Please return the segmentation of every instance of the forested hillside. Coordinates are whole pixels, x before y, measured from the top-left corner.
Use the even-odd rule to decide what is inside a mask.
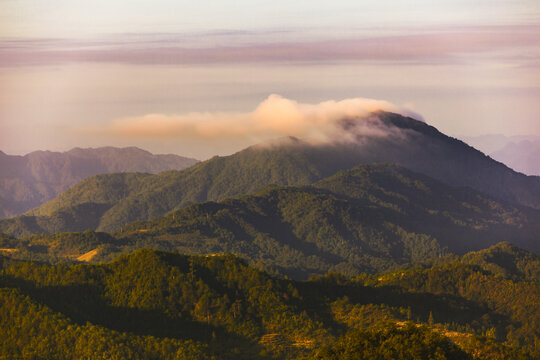
[[[182,171],[173,171],[138,179],[138,184],[128,191],[118,193],[107,177],[116,175],[105,175],[82,182],[53,200],[29,212],[30,217],[18,218],[11,220],[32,225],[31,232],[79,231],[89,229],[111,231],[137,220],[148,220],[192,204],[210,200],[214,201],[237,195],[257,192],[269,185],[306,185],[361,164],[380,162],[391,162],[457,187],[466,186],[489,195],[493,198],[540,209],[540,178],[517,173],[458,140],[446,136],[433,127],[413,119],[390,113],[372,114],[370,121],[375,122],[378,132],[384,134],[379,136],[359,135],[354,139],[316,144],[296,139],[290,139],[275,143],[253,146],[230,156],[213,158]],[[361,126],[366,119],[343,119],[342,127]],[[103,194],[109,195],[103,200]]]
[[[492,272],[485,265],[471,265],[464,259],[479,256],[471,253],[462,259],[449,257],[434,264],[415,265],[390,273],[352,277],[330,274],[305,281],[279,280],[245,265],[243,261],[233,256],[190,256],[146,250],[142,250],[108,264],[94,265],[41,265],[37,263],[1,261],[0,286],[0,357],[29,359],[38,358],[92,359],[98,352],[102,358],[161,359],[339,359],[350,358],[373,359],[530,359],[540,356],[538,317],[539,283],[522,275],[512,279]],[[532,258],[531,271],[538,272],[538,257],[504,244],[488,250],[482,254],[508,254],[518,262]]]
[[[468,251],[482,249],[501,241],[508,241],[524,248],[539,252],[538,235],[540,231],[540,211],[498,201],[469,189],[453,188],[430,178],[390,164],[360,165],[351,170],[340,172],[311,186],[297,187],[271,187],[255,195],[247,195],[216,202],[196,204],[151,221],[133,223],[109,235],[90,232],[29,236],[14,244],[23,259],[25,254],[35,257],[74,258],[95,250],[95,260],[107,260],[143,247],[194,254],[235,253],[269,272],[303,278],[332,271],[350,274],[381,271],[397,265],[452,253],[462,254]],[[16,235],[22,227],[16,221],[6,228]]]

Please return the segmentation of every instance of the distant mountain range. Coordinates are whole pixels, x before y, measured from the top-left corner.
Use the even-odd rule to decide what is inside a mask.
[[[540,137],[534,136],[512,136],[508,137],[503,135],[485,135],[483,136],[464,138],[468,143],[487,154],[496,160],[504,163],[513,169],[528,175],[535,175],[540,176]]]
[[[349,169],[359,164],[378,162],[391,162],[426,175],[455,187],[468,186],[493,198],[540,209],[540,178],[523,175],[490,158],[459,140],[448,137],[429,125],[413,119],[390,113],[379,113],[374,115],[379,121],[377,130],[382,136],[360,135],[352,141],[336,141],[319,145],[297,139],[290,139],[278,143],[253,146],[230,156],[213,158],[181,171],[170,171],[155,175],[137,174],[115,174],[94,176],[83,181],[49,202],[32,210],[22,217],[4,221],[1,229],[14,229],[15,222],[21,231],[8,230],[14,234],[26,234],[31,228],[35,232],[55,232],[93,229],[109,231],[117,229],[137,220],[148,220],[182,208],[188,205],[209,200],[218,200],[237,195],[254,193],[270,185],[307,185],[334,174],[338,171]],[[343,126],[348,126],[352,122],[362,123],[363,119],[349,119]]]
[[[135,147],[124,148],[102,147],[103,148],[87,149],[75,148],[66,152],[36,151],[23,156],[8,155],[0,151],[0,217],[8,217],[21,214],[53,198],[78,182],[96,174],[127,172],[157,173],[167,170],[179,170],[195,164],[198,160],[174,155],[155,155]]]
[[[511,142],[501,149],[489,155],[497,160],[507,164],[517,171],[530,175],[535,175],[540,176],[540,139],[536,141],[531,141],[525,140],[518,142]]]

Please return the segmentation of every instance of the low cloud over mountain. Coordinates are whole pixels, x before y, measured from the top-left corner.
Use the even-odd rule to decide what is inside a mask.
[[[384,137],[390,135],[399,135],[395,128],[389,128],[381,123],[373,113],[381,111],[397,113],[422,120],[421,116],[404,107],[398,106],[386,101],[362,98],[354,98],[338,101],[330,100],[314,104],[302,103],[273,94],[261,102],[252,112],[195,112],[183,114],[150,114],[142,116],[116,119],[105,128],[89,130],[120,136],[199,138],[233,138],[248,137],[256,139],[267,139],[276,137],[291,136],[299,137],[312,142],[347,141],[355,140],[360,136]]]

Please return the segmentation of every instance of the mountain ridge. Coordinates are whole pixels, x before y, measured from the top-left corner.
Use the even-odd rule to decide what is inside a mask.
[[[299,139],[289,140],[275,145],[253,146],[229,156],[212,158],[182,171],[169,171],[139,180],[139,184],[119,198],[113,188],[99,189],[95,188],[96,178],[83,181],[58,197],[43,205],[30,211],[28,215],[41,217],[42,222],[54,214],[69,213],[77,214],[76,207],[87,203],[100,208],[92,222],[94,229],[109,231],[119,228],[137,220],[148,220],[195,203],[211,200],[215,201],[231,196],[253,193],[271,184],[282,185],[307,185],[340,171],[349,169],[359,164],[379,162],[392,162],[418,173],[422,173],[452,186],[467,186],[496,198],[540,209],[540,177],[532,177],[517,173],[501,163],[497,162],[459,140],[446,136],[433,127],[422,122],[393,113],[375,113],[366,121],[383,135],[370,136],[362,134],[363,119],[343,119],[341,126],[355,136],[354,141],[344,141],[316,144]],[[108,192],[115,201],[102,201],[100,193]],[[360,132],[355,134],[355,127],[360,126]]]
[[[144,172],[155,173],[167,170],[184,168],[195,164],[197,160],[170,154],[154,155],[147,151],[134,147],[119,148],[115,147],[101,147],[97,148],[74,148],[66,152],[36,151],[23,156],[17,155],[7,155],[3,151],[0,155],[0,217],[6,217],[21,214],[49,200],[84,179],[100,173],[129,172]]]
[[[132,252],[143,247],[194,254],[235,253],[253,263],[258,263],[268,271],[299,278],[335,271],[351,274],[380,271],[406,263],[453,253],[462,254],[469,251],[482,249],[502,241],[507,241],[539,254],[540,210],[530,208],[498,200],[468,188],[453,188],[442,182],[392,164],[365,164],[335,174],[311,185],[297,186],[269,186],[255,194],[235,196],[215,202],[211,201],[193,204],[152,220],[135,222],[122,227],[109,235],[93,235],[89,233],[67,233],[24,237],[16,248],[33,256],[61,256],[64,242],[69,243],[68,249],[76,249],[78,240],[83,244],[79,252],[69,254],[76,256],[98,248],[97,261],[111,260],[119,254]],[[39,223],[41,217],[27,217],[26,220],[37,219],[35,224],[27,224],[24,217],[17,220],[0,222],[0,230],[22,237],[34,233],[55,232],[56,227],[47,228],[47,222]],[[81,210],[88,222],[94,220],[82,203]],[[66,225],[61,218],[55,226]],[[6,242],[6,247],[16,241]],[[93,224],[86,222],[88,229]]]

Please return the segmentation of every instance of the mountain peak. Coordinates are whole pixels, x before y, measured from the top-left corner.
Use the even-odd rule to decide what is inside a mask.
[[[191,204],[209,200],[218,200],[235,195],[256,193],[269,185],[307,185],[332,175],[341,170],[350,169],[360,164],[389,162],[456,187],[468,187],[489,195],[493,198],[540,209],[540,179],[517,173],[490,158],[459,140],[446,136],[435,128],[423,122],[397,114],[381,112],[352,125],[352,134],[363,131],[361,123],[378,126],[359,137],[334,137],[335,141],[316,142],[290,137],[282,141],[250,147],[229,156],[215,157],[182,171],[174,171],[152,176],[129,179],[129,185],[123,179],[119,192],[115,187],[100,189],[96,186],[111,186],[118,183],[117,178],[106,182],[107,174],[98,181],[81,183],[59,198],[53,200],[45,206],[31,211],[36,215],[46,216],[57,211],[70,212],[80,206],[106,205],[106,213],[96,214],[95,223],[103,230],[115,229],[136,220],[150,219],[184,207]],[[103,198],[104,194],[109,194],[108,199]]]

